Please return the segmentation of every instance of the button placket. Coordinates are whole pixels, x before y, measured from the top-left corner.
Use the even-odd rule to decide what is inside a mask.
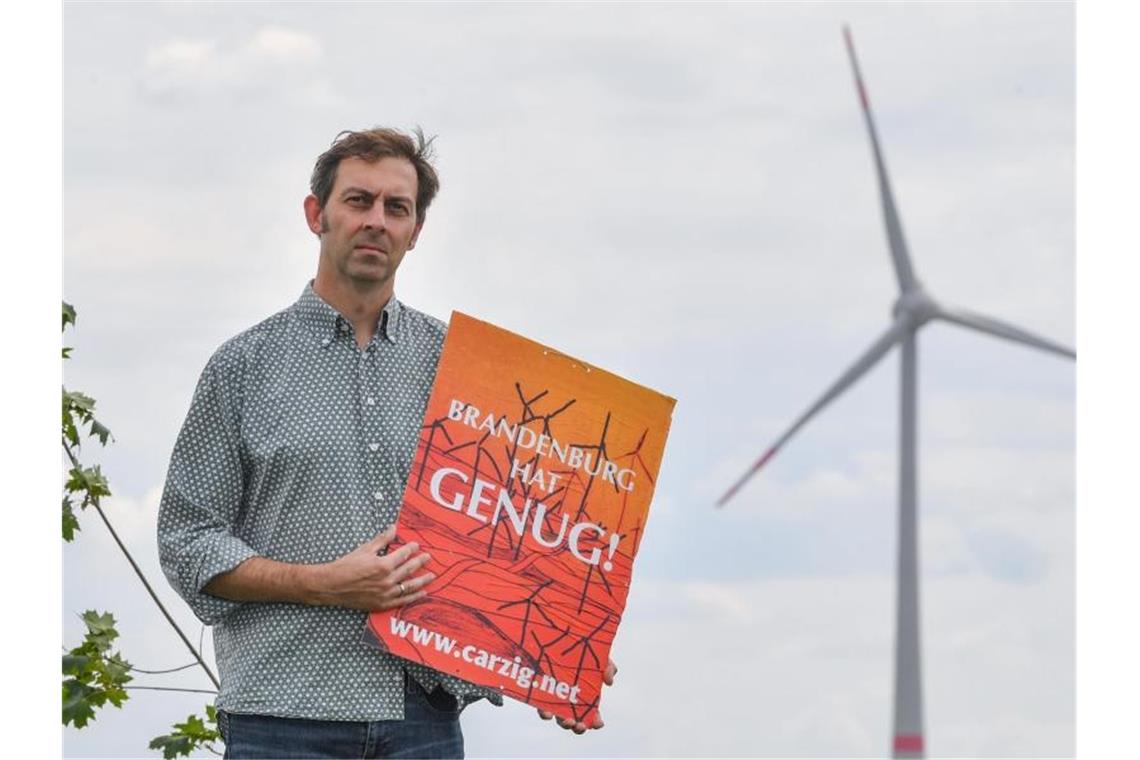
[[[383,476],[381,464],[380,427],[379,411],[375,393],[372,374],[369,370],[375,358],[370,346],[360,350],[360,356],[358,376],[362,402],[362,436],[368,481],[371,490],[370,497],[375,506],[378,519],[383,523],[385,511],[384,506],[386,498],[383,483]]]

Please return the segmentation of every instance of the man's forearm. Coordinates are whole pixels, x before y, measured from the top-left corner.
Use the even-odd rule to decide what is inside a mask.
[[[260,557],[251,557],[232,570],[215,576],[201,589],[206,593],[233,601],[244,602],[285,602],[312,605],[324,604],[321,577],[323,565],[292,564]]]
[[[417,574],[431,557],[425,553],[416,554],[419,544],[411,542],[390,553],[383,553],[396,534],[394,526],[335,560],[322,564],[292,564],[257,556],[249,558],[230,571],[215,576],[202,589],[205,593],[236,602],[278,602],[341,607],[360,610],[381,610],[413,602],[425,595],[424,587],[436,576],[430,572]]]

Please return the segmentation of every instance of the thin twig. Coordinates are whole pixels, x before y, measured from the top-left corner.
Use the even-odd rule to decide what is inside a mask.
[[[159,598],[142,571],[116,532],[100,505],[98,497],[91,497],[90,500],[113,538],[149,594],[164,616],[180,637],[214,685],[216,689],[220,689],[220,682],[206,663],[199,652],[193,645],[179,626],[175,621]],[[82,466],[69,446],[64,441],[64,448],[74,467],[82,470]]]
[[[193,662],[185,665],[173,668],[160,670],[152,670],[140,668],[132,665],[129,669],[135,672],[151,675],[167,674],[198,666],[198,662]]]
[[[124,686],[123,688],[127,690],[150,690],[193,693],[214,694],[218,693],[213,690],[197,689],[170,687],[144,686]]]

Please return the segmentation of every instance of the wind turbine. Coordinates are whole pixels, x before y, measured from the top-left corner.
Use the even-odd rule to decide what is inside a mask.
[[[799,429],[871,369],[897,344],[901,346],[899,497],[893,755],[899,759],[925,756],[921,679],[917,531],[917,332],[931,320],[940,320],[1073,359],[1077,354],[1070,348],[994,318],[937,303],[916,278],[893,197],[876,130],[849,29],[844,27],[844,36],[871,145],[879,187],[888,243],[900,293],[892,308],[892,320],[886,331],[825,391],[716,503],[722,507]]]

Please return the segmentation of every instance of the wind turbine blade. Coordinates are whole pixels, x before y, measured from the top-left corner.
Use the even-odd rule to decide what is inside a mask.
[[[900,289],[905,292],[913,289],[917,286],[910,257],[903,233],[879,143],[876,129],[849,28],[844,25],[844,36],[872,148],[877,173],[887,237],[894,266]]]
[[[1013,325],[979,314],[960,309],[939,307],[936,317],[961,326],[978,330],[985,333],[1071,358],[1076,359],[1076,351],[1061,344],[1033,334]]]
[[[716,507],[721,507],[782,447],[784,443],[829,403],[841,394],[877,363],[903,335],[907,329],[902,321],[897,321],[865,351],[851,367],[846,370],[808,410],[801,415],[794,423],[749,469],[716,503]]]

